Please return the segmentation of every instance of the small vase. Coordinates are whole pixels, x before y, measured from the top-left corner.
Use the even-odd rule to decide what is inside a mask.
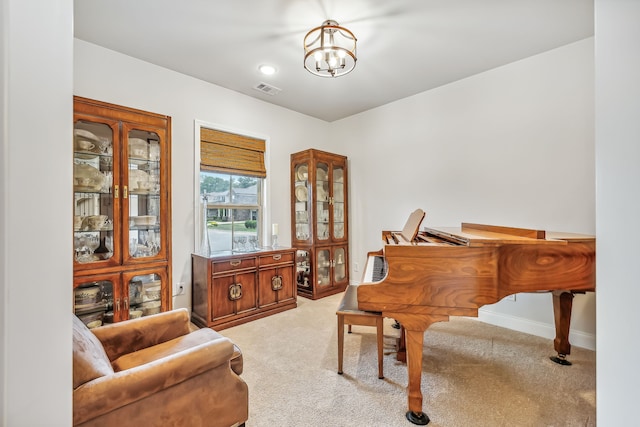
[[[200,254],[206,257],[210,257],[211,249],[207,224],[207,200],[206,196],[203,196],[202,222],[202,227],[203,233],[201,241],[201,245]]]

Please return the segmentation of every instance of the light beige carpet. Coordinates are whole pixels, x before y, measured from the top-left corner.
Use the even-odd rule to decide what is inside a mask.
[[[314,301],[298,297],[298,308],[221,331],[239,345],[244,355],[244,380],[248,383],[250,412],[247,427],[301,426],[398,426],[414,426],[405,419],[407,374],[406,365],[395,360],[394,344],[399,332],[391,327],[392,319],[385,320],[385,380],[377,379],[375,328],[353,326],[353,334],[345,334],[344,375],[337,375],[337,339],[335,311],[343,294],[339,294]],[[554,354],[552,341],[479,322],[475,319],[451,317],[451,321],[432,325],[425,334],[422,381],[423,407],[432,427],[481,426],[595,426],[595,352],[573,346],[569,359],[574,364],[568,368],[551,362],[548,357]]]

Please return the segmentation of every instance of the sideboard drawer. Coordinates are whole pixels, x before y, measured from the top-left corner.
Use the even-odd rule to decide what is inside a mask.
[[[255,257],[250,257],[246,258],[237,258],[218,261],[212,261],[212,274],[214,274],[236,270],[242,270],[246,269],[255,268],[257,263]]]
[[[276,264],[293,263],[294,259],[294,252],[281,252],[267,255],[263,255],[259,257],[259,264],[261,267]]]

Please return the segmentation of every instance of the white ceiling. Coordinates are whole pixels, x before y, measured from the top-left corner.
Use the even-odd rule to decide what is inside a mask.
[[[594,0],[89,0],[75,0],[74,28],[75,37],[322,120],[333,121],[521,59],[592,36],[594,32]],[[350,74],[333,79],[314,76],[303,68],[303,38],[307,31],[332,18],[353,32],[358,39],[356,68]],[[282,90],[276,95],[265,94],[253,88],[261,81]],[[261,76],[257,67],[264,63],[274,65],[279,71],[273,76]]]

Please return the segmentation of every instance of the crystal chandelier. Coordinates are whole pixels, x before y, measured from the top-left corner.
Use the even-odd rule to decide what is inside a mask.
[[[308,32],[304,39],[304,48],[305,52],[304,61],[304,67],[310,72],[315,75],[323,77],[336,77],[344,75],[350,72],[354,69],[357,60],[356,53],[356,44],[357,40],[351,31],[341,26],[335,21],[331,20],[327,20],[319,27],[317,27]]]

